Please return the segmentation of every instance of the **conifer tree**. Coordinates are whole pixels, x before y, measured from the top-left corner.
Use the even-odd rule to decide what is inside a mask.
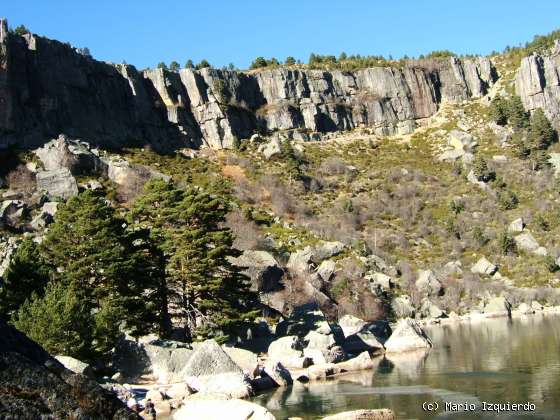
[[[74,288],[82,293],[84,301],[88,303],[95,314],[91,327],[97,343],[97,350],[103,353],[110,349],[118,337],[121,324],[137,336],[150,330],[150,319],[146,319],[144,291],[153,287],[148,276],[139,275],[142,255],[135,250],[129,234],[125,229],[123,221],[116,217],[114,209],[105,202],[104,198],[88,190],[59,206],[55,220],[41,245],[41,251],[46,261],[52,268],[54,281],[66,288]]]
[[[91,306],[81,291],[72,284],[68,285],[61,283],[48,283],[43,298],[34,293],[20,308],[14,316],[14,325],[32,339],[36,341],[52,354],[68,355],[86,361],[92,360],[95,356],[93,341],[94,340],[92,326],[94,322],[91,313]]]
[[[177,314],[181,316],[191,337],[214,337],[219,340],[223,340],[243,323],[255,317],[256,295],[249,291],[246,277],[228,261],[227,257],[239,254],[233,248],[233,239],[231,231],[224,224],[228,209],[223,200],[194,187],[182,191],[161,180],[153,180],[146,184],[145,193],[136,203],[132,215],[136,223],[152,225],[152,236],[159,244],[166,257],[166,266],[168,289],[168,297]]]
[[[541,108],[536,109],[531,118],[531,122],[529,136],[531,147],[532,149],[543,150],[548,148],[553,142],[555,138],[555,133],[553,128],[548,119]]]
[[[39,255],[37,244],[27,237],[20,245],[16,251],[4,275],[3,281],[0,287],[0,314],[6,320],[10,319],[14,312],[34,293],[41,296],[49,280],[49,273],[40,254]]]

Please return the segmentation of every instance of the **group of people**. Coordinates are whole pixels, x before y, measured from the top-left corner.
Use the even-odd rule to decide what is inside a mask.
[[[157,413],[156,412],[155,406],[151,399],[147,399],[144,407],[142,408],[141,404],[139,403],[131,392],[127,392],[127,394],[125,397],[127,406],[133,411],[137,413],[142,413],[147,418],[152,420],[156,420]]]

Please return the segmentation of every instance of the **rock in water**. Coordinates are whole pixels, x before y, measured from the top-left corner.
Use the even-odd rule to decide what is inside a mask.
[[[195,348],[194,354],[190,358],[181,373],[184,379],[190,387],[200,392],[223,394],[231,398],[244,398],[250,396],[253,392],[247,377],[240,368],[214,340],[207,340]]]
[[[433,346],[430,340],[417,322],[409,318],[399,321],[398,325],[385,344],[386,353],[395,352],[402,352],[414,350],[420,348],[429,348]]]
[[[173,420],[270,420],[275,420],[275,417],[265,408],[251,402],[237,399],[226,400],[214,399],[187,399],[184,404],[173,416]]]
[[[105,390],[92,380],[82,375],[73,373],[52,357],[40,346],[0,319],[0,391],[0,419],[62,419],[71,418],[87,420],[108,419],[120,420],[141,418],[132,412],[111,392]]]

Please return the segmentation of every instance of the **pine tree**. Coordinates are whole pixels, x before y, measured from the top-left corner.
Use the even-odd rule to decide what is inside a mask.
[[[159,64],[158,62],[157,68],[159,69],[168,70],[167,66],[164,62],[160,62]]]
[[[168,275],[168,295],[171,305],[175,304],[176,313],[180,315],[191,336],[198,337],[214,337],[219,340],[224,339],[243,323],[255,316],[256,295],[249,291],[246,277],[228,261],[227,257],[239,254],[233,248],[233,239],[230,229],[223,226],[228,209],[223,200],[194,187],[184,191],[178,190],[172,185],[160,180],[153,180],[146,185],[146,193],[136,203],[132,213],[135,223],[152,225],[152,236],[159,244],[166,257],[166,271]]]
[[[107,351],[118,337],[120,324],[124,323],[125,328],[130,327],[135,335],[148,332],[150,328],[150,320],[142,319],[146,315],[143,293],[153,286],[147,276],[138,275],[141,265],[141,256],[134,248],[130,236],[124,227],[123,221],[116,217],[114,211],[103,198],[88,190],[59,206],[55,221],[50,227],[47,235],[41,245],[41,251],[46,261],[52,268],[54,281],[67,287],[71,286],[82,292],[84,297],[95,313],[92,328],[101,352]]]
[[[30,239],[25,239],[20,245],[14,255],[4,275],[3,281],[0,287],[0,315],[7,321],[34,292],[41,297],[49,279],[49,272],[40,254],[39,254],[37,245]]]
[[[529,118],[524,108],[520,96],[514,96],[507,101],[506,111],[508,117],[507,119],[509,124],[511,124],[514,128],[519,129],[527,127],[529,122]]]
[[[541,108],[537,108],[532,116],[529,133],[529,138],[532,149],[543,150],[548,148],[553,142],[555,138],[555,133],[553,128],[548,119]]]
[[[175,72],[179,71],[180,67],[180,64],[176,61],[172,61],[170,64],[169,69],[174,72]]]
[[[504,126],[508,123],[507,108],[507,104],[505,100],[498,94],[492,100],[490,107],[491,116],[494,121],[499,125]]]
[[[192,60],[190,59],[189,59],[186,61],[185,68],[191,69],[195,69],[193,68],[195,67]]]
[[[68,355],[86,361],[92,360],[95,356],[92,331],[93,322],[90,305],[81,292],[72,284],[67,285],[60,283],[48,283],[43,298],[35,293],[23,304],[14,317],[14,325],[32,339],[36,341],[52,354]]]

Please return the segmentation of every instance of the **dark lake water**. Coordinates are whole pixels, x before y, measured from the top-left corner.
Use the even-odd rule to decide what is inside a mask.
[[[307,419],[318,419],[325,415],[348,410],[368,408],[390,408],[396,412],[398,419],[560,419],[560,315],[532,316],[511,319],[501,318],[468,323],[427,327],[426,331],[434,343],[434,348],[429,351],[396,357],[378,358],[375,370],[345,375],[332,380],[305,384],[296,384],[290,388],[278,389],[255,397],[254,401],[266,407],[280,420],[295,416]],[[506,412],[482,411],[483,403],[534,403],[534,411],[517,410]],[[445,410],[447,404],[462,404],[458,411]],[[438,403],[430,405],[433,411],[425,411],[423,403]]]

